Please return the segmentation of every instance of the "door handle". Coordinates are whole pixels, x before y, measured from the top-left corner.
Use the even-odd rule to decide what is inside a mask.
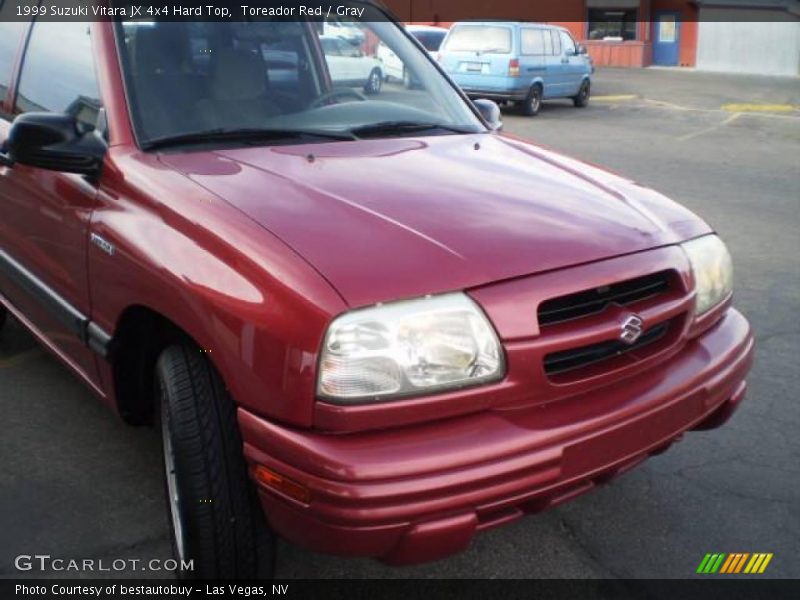
[[[562,57],[561,62],[562,64],[566,64],[569,63],[569,58],[565,58],[567,57],[563,58]]]

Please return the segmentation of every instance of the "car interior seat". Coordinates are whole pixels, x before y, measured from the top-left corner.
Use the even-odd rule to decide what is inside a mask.
[[[195,131],[198,126],[197,116],[189,109],[204,95],[202,77],[193,71],[188,37],[182,23],[162,23],[155,27],[140,27],[135,36],[132,68],[134,89],[141,107],[148,107],[138,117],[147,137],[157,137]]]
[[[283,113],[278,103],[270,99],[268,91],[267,69],[265,60],[259,52],[236,48],[224,48],[216,52],[212,63],[208,97],[200,100],[197,104],[197,112],[207,127],[244,128],[251,128],[263,127],[265,121]]]

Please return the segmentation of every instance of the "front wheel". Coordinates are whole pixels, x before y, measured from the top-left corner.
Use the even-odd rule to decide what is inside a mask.
[[[585,80],[582,84],[578,94],[573,99],[574,106],[580,108],[585,108],[588,104],[591,92],[590,82]]]
[[[248,476],[236,419],[235,406],[216,371],[199,349],[187,344],[168,347],[158,359],[155,374],[157,399],[160,403],[159,420],[162,437],[167,505],[175,559],[184,562],[192,561],[192,570],[177,572],[178,576],[194,579],[240,579],[272,576],[274,552],[274,536],[269,530]]]
[[[543,93],[541,85],[534,85],[529,92],[527,98],[522,103],[522,107],[523,113],[527,116],[534,116],[538,115],[541,107]]]
[[[365,93],[370,95],[374,95],[380,93],[384,79],[380,69],[376,68],[370,73],[370,75],[364,89]]]

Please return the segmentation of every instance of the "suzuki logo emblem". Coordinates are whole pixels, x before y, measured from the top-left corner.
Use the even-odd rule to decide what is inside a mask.
[[[619,338],[622,341],[630,345],[635,343],[641,336],[643,332],[643,327],[644,323],[641,317],[635,314],[629,316],[623,321]]]

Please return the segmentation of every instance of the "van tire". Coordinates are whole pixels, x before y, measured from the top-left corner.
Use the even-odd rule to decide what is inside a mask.
[[[252,483],[249,479],[236,418],[236,408],[220,377],[199,348],[189,344],[170,346],[161,353],[156,365],[155,385],[158,403],[157,422],[161,431],[167,511],[175,560],[193,561],[193,570],[175,572],[178,577],[190,579],[252,579],[272,576],[274,567],[275,537],[268,527]]]
[[[542,86],[540,84],[536,84],[532,86],[526,99],[521,103],[523,114],[527,116],[538,116],[541,107],[543,92]]]
[[[584,108],[588,105],[591,92],[591,83],[587,80],[581,84],[580,92],[572,98],[575,107],[580,108]]]

